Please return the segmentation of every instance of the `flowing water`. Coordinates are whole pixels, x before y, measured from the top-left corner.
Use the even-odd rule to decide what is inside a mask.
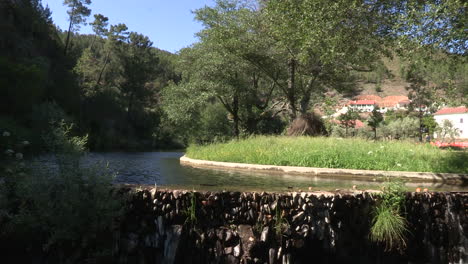
[[[111,152],[107,153],[89,153],[83,160],[83,166],[107,166],[116,175],[115,183],[150,185],[156,185],[160,187],[177,188],[200,190],[226,190],[249,191],[257,190],[272,191],[305,190],[310,190],[333,191],[337,189],[350,189],[354,186],[358,189],[379,189],[383,179],[372,179],[366,180],[340,177],[308,176],[245,172],[221,170],[199,169],[180,165],[179,158],[184,154],[180,152],[138,152],[134,153],[122,152]],[[468,186],[433,183],[407,182],[406,184],[409,190],[413,190],[418,187],[427,188],[431,191],[468,191]],[[50,162],[50,158],[44,157],[39,161]]]

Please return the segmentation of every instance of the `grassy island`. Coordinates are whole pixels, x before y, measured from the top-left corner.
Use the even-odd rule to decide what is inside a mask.
[[[214,161],[257,164],[287,166],[296,166],[330,168],[401,171],[411,171],[445,173],[468,173],[468,151],[458,151],[442,150],[428,144],[420,144],[401,141],[370,141],[362,139],[356,139],[297,137],[284,137],[258,136],[241,140],[224,143],[217,143],[203,146],[197,145],[191,145],[187,150],[186,154],[189,158]]]

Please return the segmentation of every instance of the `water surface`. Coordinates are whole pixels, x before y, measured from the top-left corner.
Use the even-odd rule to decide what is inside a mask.
[[[180,165],[179,158],[185,153],[179,152],[139,152],[135,153],[114,152],[110,153],[90,153],[82,160],[85,167],[97,164],[101,166],[109,166],[110,170],[116,174],[115,183],[150,185],[156,185],[160,187],[180,188],[192,190],[208,190],[269,191],[309,190],[309,186],[313,190],[333,191],[337,189],[350,189],[354,186],[358,189],[379,189],[384,179],[374,178],[367,180],[360,178],[326,177],[294,175],[259,173],[194,168]],[[442,191],[468,191],[468,186],[435,183],[406,182],[407,190],[413,190],[418,187]]]

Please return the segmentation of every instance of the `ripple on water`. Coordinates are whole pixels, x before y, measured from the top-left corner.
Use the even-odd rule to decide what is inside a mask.
[[[379,189],[382,183],[378,179],[372,180],[353,179],[338,177],[325,177],[260,173],[219,170],[198,169],[179,165],[179,158],[185,153],[179,152],[137,152],[133,153],[123,152],[111,152],[109,153],[89,153],[82,161],[83,166],[108,166],[111,172],[116,174],[115,183],[119,183],[166,186],[171,187],[200,190],[204,189],[223,190],[256,190],[279,191],[298,189],[306,190],[310,187],[314,190],[321,190],[350,189],[355,185],[360,189]],[[467,191],[468,187],[435,183],[420,183],[410,182],[405,185],[411,190],[417,187],[429,188],[429,190],[460,191]],[[38,160],[52,167],[53,162],[50,157],[43,156]]]

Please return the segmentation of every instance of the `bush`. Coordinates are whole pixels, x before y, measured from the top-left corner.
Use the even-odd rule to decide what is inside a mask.
[[[322,135],[326,134],[326,129],[323,120],[319,116],[314,113],[307,113],[296,118],[290,125],[287,130],[287,136],[315,136]]]
[[[80,159],[85,153],[86,138],[70,136],[71,124],[62,121],[58,123],[51,123],[50,132],[44,135],[44,141],[56,162],[56,167],[41,169],[40,163],[32,167],[35,169],[12,170],[3,177],[4,183],[0,185],[2,213],[0,217],[0,241],[9,241],[8,245],[2,243],[1,248],[12,248],[33,258],[38,256],[30,256],[33,252],[47,258],[47,263],[82,262],[87,259],[102,255],[110,256],[112,252],[112,222],[120,213],[122,206],[121,200],[112,195],[112,187],[113,175],[101,167],[87,168],[80,167]]]

